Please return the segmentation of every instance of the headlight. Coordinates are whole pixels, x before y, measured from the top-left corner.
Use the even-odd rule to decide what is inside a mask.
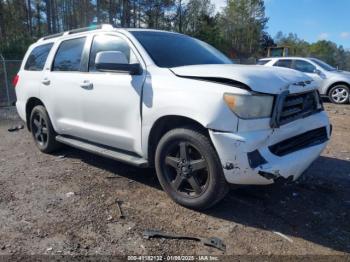
[[[263,95],[253,94],[245,95],[225,93],[224,96],[224,100],[228,106],[235,114],[241,118],[245,119],[256,118],[261,118],[270,117],[272,112],[273,102],[274,97],[269,95]]]

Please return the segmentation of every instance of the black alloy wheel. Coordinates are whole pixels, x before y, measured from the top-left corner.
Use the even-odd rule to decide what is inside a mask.
[[[40,151],[46,153],[50,153],[54,151],[60,147],[60,143],[56,141],[56,134],[51,123],[49,116],[44,106],[40,105],[34,107],[31,113],[30,118],[30,129],[35,142]]]
[[[45,146],[48,142],[48,129],[47,127],[48,125],[45,120],[41,113],[39,111],[35,111],[37,112],[34,112],[32,122],[32,130],[36,143],[41,147],[45,147]]]
[[[198,130],[194,127],[186,127],[170,130],[164,135],[159,142],[156,150],[155,163],[158,178],[162,187],[174,201],[184,206],[194,209],[201,210],[209,208],[218,202],[225,196],[228,191],[228,185],[224,176],[222,166],[219,158],[209,138],[204,134],[202,130]]]
[[[203,157],[199,151],[192,143],[185,141],[178,141],[169,146],[165,159],[164,174],[167,180],[170,184],[178,193],[188,197],[197,197],[205,192],[209,181],[209,177],[207,165],[206,161]]]

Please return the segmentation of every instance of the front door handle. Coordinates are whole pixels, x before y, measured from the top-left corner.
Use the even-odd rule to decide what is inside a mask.
[[[80,82],[80,87],[81,87],[85,89],[92,89],[93,87],[93,83],[88,80],[84,80],[81,84]]]
[[[50,80],[48,78],[44,78],[41,82],[42,82],[42,84],[46,85],[50,85]]]

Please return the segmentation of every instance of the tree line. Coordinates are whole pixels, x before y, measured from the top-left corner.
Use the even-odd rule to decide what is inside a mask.
[[[69,30],[74,28],[85,27],[96,24],[107,23],[120,27],[131,27],[160,29],[179,32],[193,36],[209,43],[218,48],[232,58],[244,59],[249,58],[257,58],[266,56],[268,47],[278,45],[287,45],[295,55],[310,55],[318,57],[333,65],[350,70],[350,52],[342,47],[328,41],[321,41],[311,44],[300,39],[294,34],[284,35],[280,32],[274,39],[266,32],[268,19],[265,14],[264,0],[227,0],[227,5],[221,10],[217,11],[210,0],[0,0],[0,51],[7,59],[21,59],[28,46],[42,36]]]

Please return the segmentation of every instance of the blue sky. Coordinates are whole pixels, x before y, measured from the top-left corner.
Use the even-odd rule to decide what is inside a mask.
[[[289,32],[296,33],[298,37],[310,42],[314,42],[321,39],[330,40],[338,44],[344,46],[344,48],[350,49],[350,0],[265,0],[266,14],[270,19],[268,23],[268,31],[273,38],[279,30],[288,35]],[[212,0],[218,11],[226,4],[226,0]]]

